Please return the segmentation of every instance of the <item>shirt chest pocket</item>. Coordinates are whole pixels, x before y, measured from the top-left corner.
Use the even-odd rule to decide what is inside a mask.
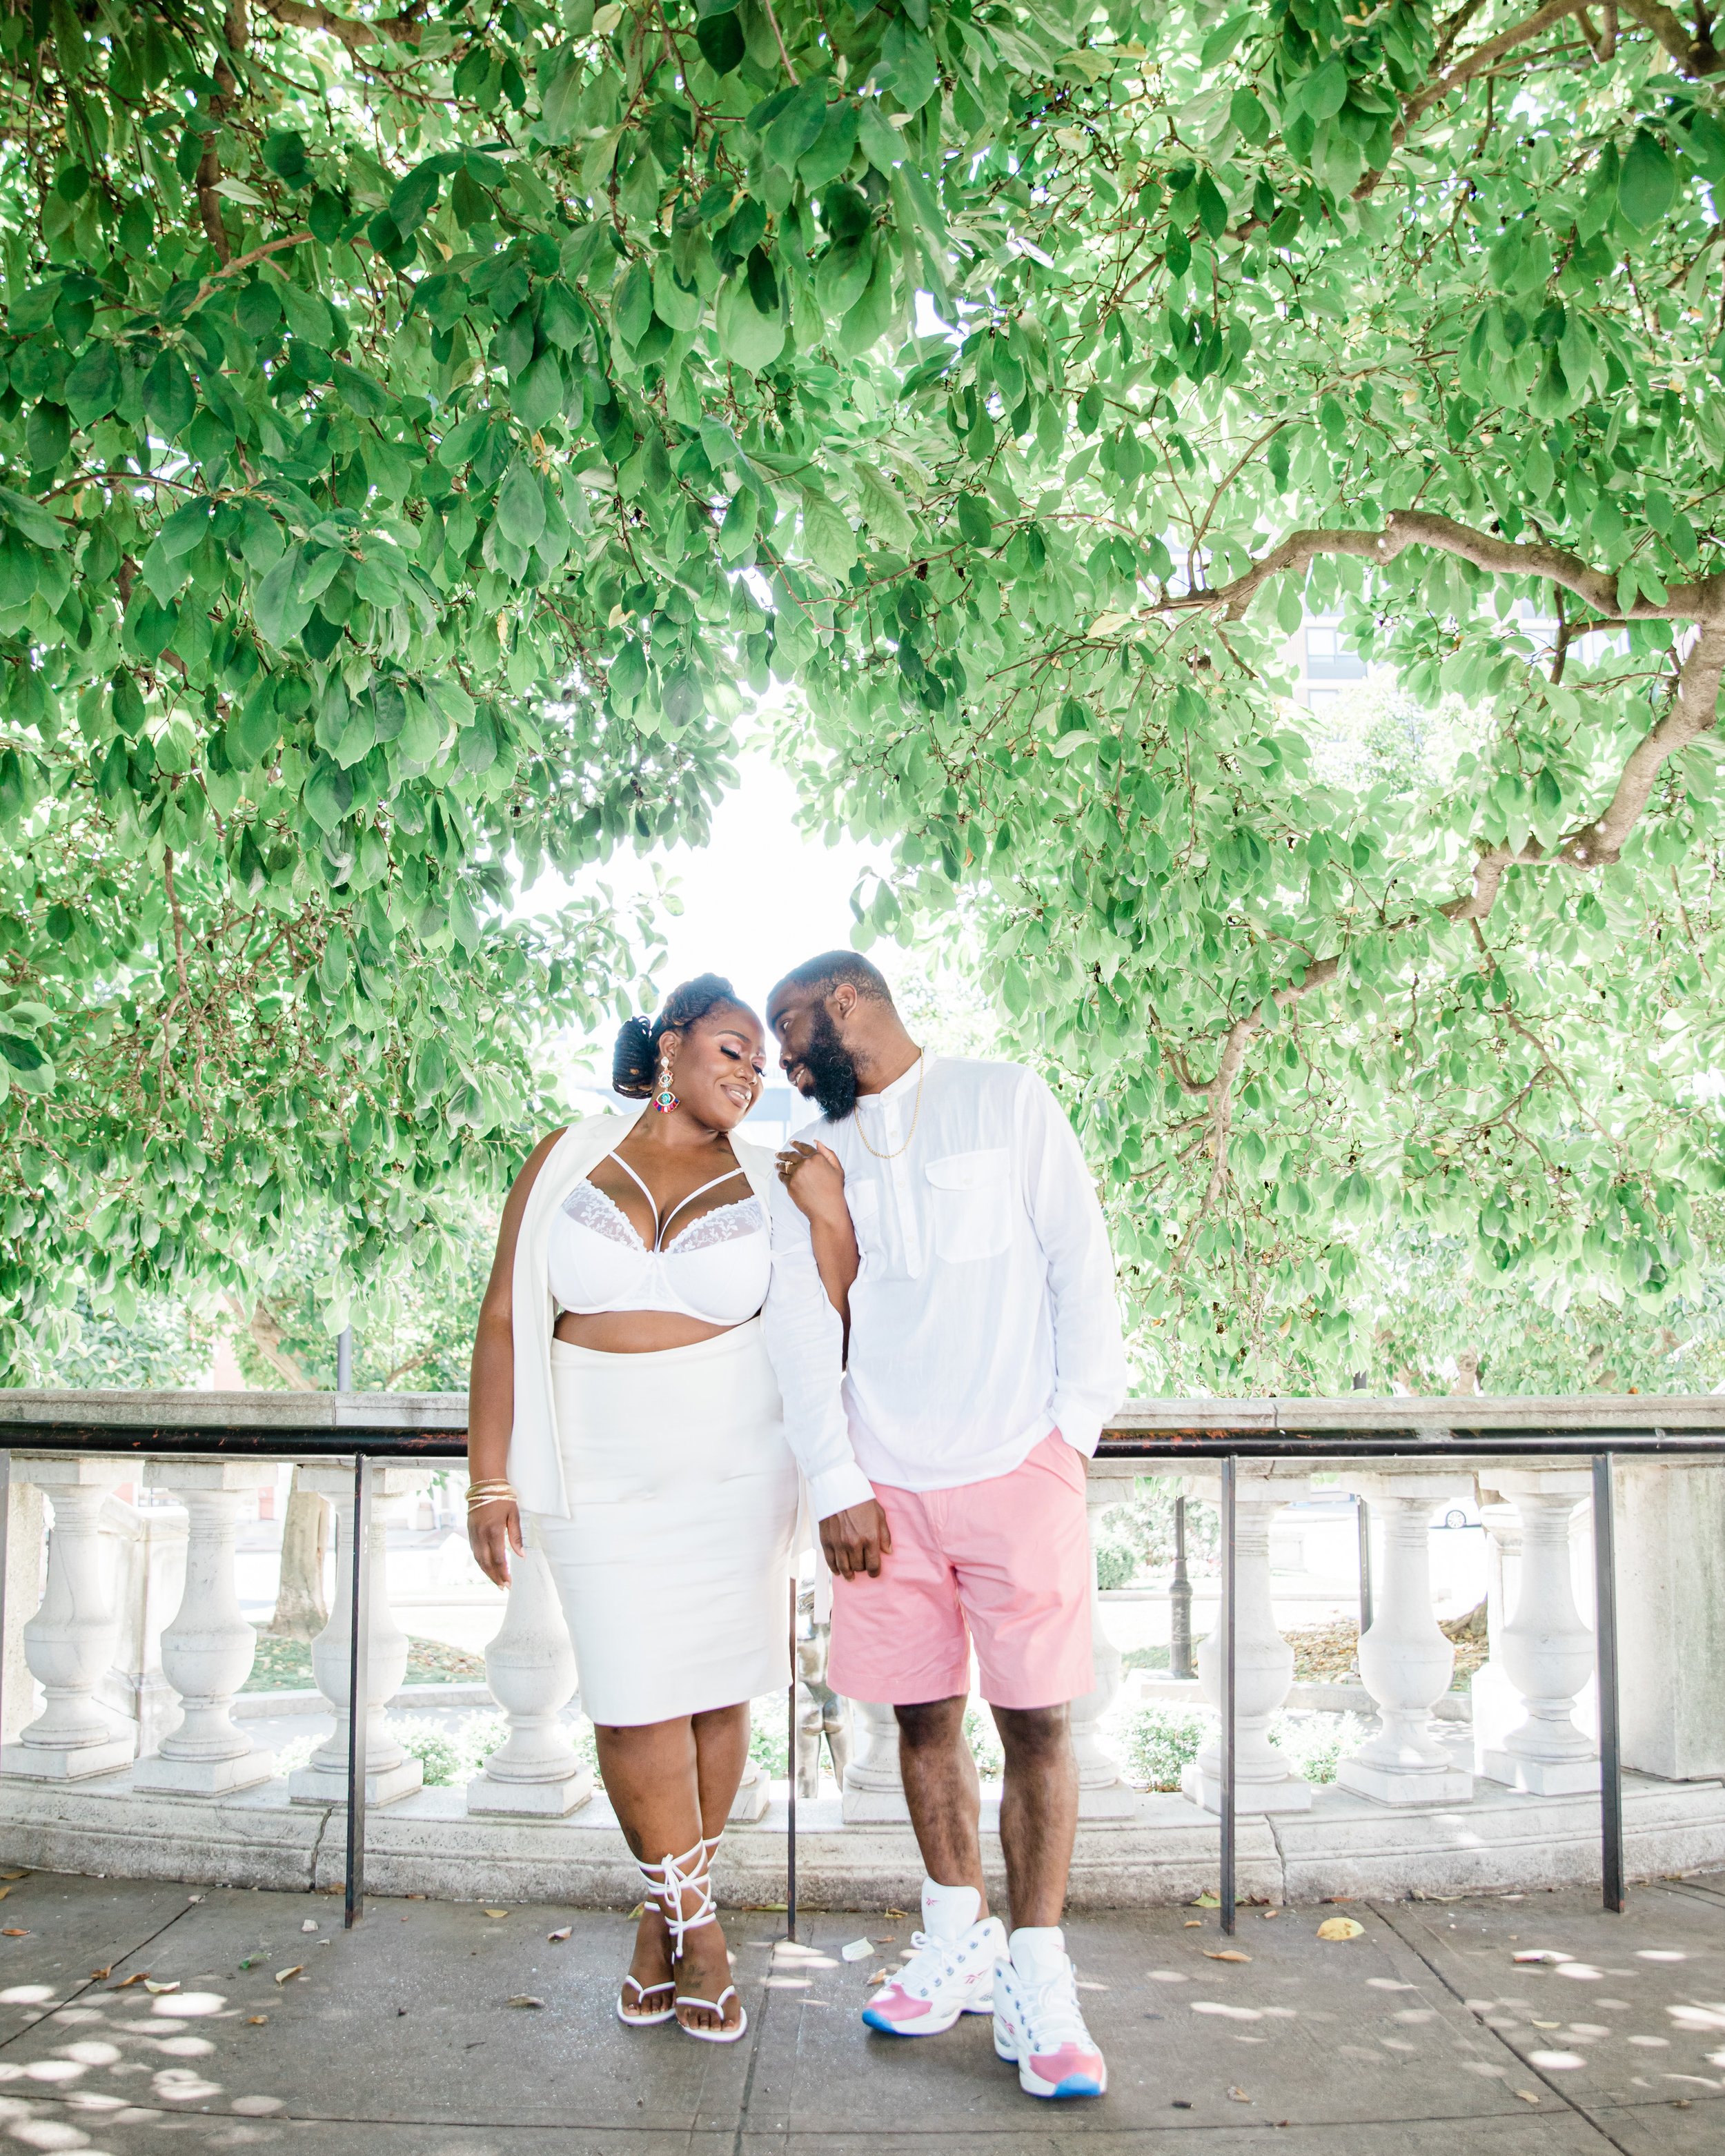
[[[947,1262],[971,1262],[998,1255],[1008,1248],[1011,1227],[1010,1156],[1007,1148],[999,1147],[950,1155],[928,1162],[926,1168],[937,1256]]]

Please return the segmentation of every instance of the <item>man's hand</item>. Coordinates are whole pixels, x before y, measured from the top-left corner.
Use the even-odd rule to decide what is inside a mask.
[[[510,1552],[521,1554],[524,1548],[518,1506],[513,1500],[499,1502],[480,1507],[468,1516],[470,1546],[480,1570],[495,1584],[507,1589],[511,1581]]]
[[[820,1522],[820,1539],[828,1565],[835,1574],[847,1579],[865,1573],[870,1578],[879,1578],[883,1557],[891,1553],[891,1537],[886,1517],[879,1502],[872,1499],[830,1515]]]
[[[824,1143],[793,1140],[776,1156],[778,1174],[798,1207],[811,1222],[849,1220],[845,1196],[845,1171],[836,1154]]]

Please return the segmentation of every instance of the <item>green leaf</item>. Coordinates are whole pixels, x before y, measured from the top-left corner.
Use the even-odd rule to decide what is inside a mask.
[[[819,495],[808,492],[803,497],[802,516],[803,538],[811,561],[827,575],[843,582],[859,557],[855,537],[849,521],[836,506]]]
[[[896,491],[883,476],[870,466],[859,463],[857,469],[863,512],[870,530],[879,542],[899,551],[909,551],[916,543],[916,528]]]
[[[915,112],[932,95],[938,80],[938,66],[932,39],[913,26],[908,16],[901,14],[891,19],[882,43],[880,73],[905,110]]]
[[[167,347],[161,352],[146,377],[143,387],[144,408],[151,424],[166,439],[177,439],[190,425],[196,409],[195,391],[190,373],[177,352]]]
[[[721,287],[716,303],[715,319],[721,352],[727,361],[756,373],[776,360],[785,347],[785,326],[781,311],[762,314],[755,305],[747,275],[733,277]]]
[[[512,544],[526,549],[531,547],[539,537],[545,526],[545,505],[540,485],[530,467],[519,457],[511,463],[498,491],[496,501],[496,520],[499,531]]]
[[[1338,58],[1332,56],[1299,85],[1296,93],[1300,106],[1314,121],[1322,121],[1331,118],[1340,111],[1348,97],[1349,81],[1346,68]]]
[[[110,343],[99,341],[91,344],[68,376],[65,385],[65,400],[80,427],[88,427],[113,410],[121,393],[121,376],[118,357]]]
[[[1239,12],[1210,31],[1200,49],[1199,64],[1201,69],[1208,71],[1219,67],[1231,56],[1253,19],[1250,9]]]
[[[788,172],[794,168],[802,155],[814,146],[824,131],[828,109],[825,83],[817,80],[806,83],[797,89],[763,134],[763,146],[769,158]]]
[[[1671,208],[1676,192],[1677,172],[1662,145],[1645,129],[1638,130],[1625,159],[1618,185],[1618,204],[1624,216],[1636,229],[1645,231],[1659,223]]]
[[[305,548],[295,547],[287,551],[265,574],[255,591],[253,609],[255,624],[264,640],[278,649],[283,649],[304,628],[311,615],[311,600],[300,595],[297,588],[305,557]]]

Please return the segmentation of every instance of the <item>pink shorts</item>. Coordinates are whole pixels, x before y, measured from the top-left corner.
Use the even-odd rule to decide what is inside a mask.
[[[968,1693],[970,1647],[973,1640],[984,1697],[992,1706],[1025,1709],[1069,1702],[1094,1688],[1091,1614],[1093,1567],[1085,1495],[1086,1464],[1055,1430],[1039,1443],[1013,1472],[973,1484],[922,1492],[876,1484],[892,1539],[879,1578],[834,1578],[829,1677],[843,1697],[896,1706],[938,1701]]]

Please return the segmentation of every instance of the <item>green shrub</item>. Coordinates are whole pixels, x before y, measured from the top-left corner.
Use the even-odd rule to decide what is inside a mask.
[[[963,1722],[963,1736],[976,1763],[979,1776],[985,1781],[999,1780],[1004,1774],[1004,1755],[992,1717],[973,1703],[967,1707]]]
[[[1099,1589],[1106,1591],[1125,1587],[1136,1577],[1139,1568],[1139,1558],[1137,1552],[1122,1542],[1111,1539],[1099,1540],[1095,1549]]]
[[[1158,1704],[1142,1708],[1125,1725],[1123,1749],[1131,1779],[1158,1790],[1178,1790],[1182,1768],[1194,1758],[1214,1731],[1214,1716],[1189,1709],[1171,1711]]]
[[[1340,1760],[1359,1748],[1372,1727],[1370,1719],[1351,1713],[1315,1712],[1308,1715],[1278,1717],[1268,1732],[1271,1741],[1288,1754],[1291,1763],[1304,1779],[1318,1785],[1334,1782]]]

